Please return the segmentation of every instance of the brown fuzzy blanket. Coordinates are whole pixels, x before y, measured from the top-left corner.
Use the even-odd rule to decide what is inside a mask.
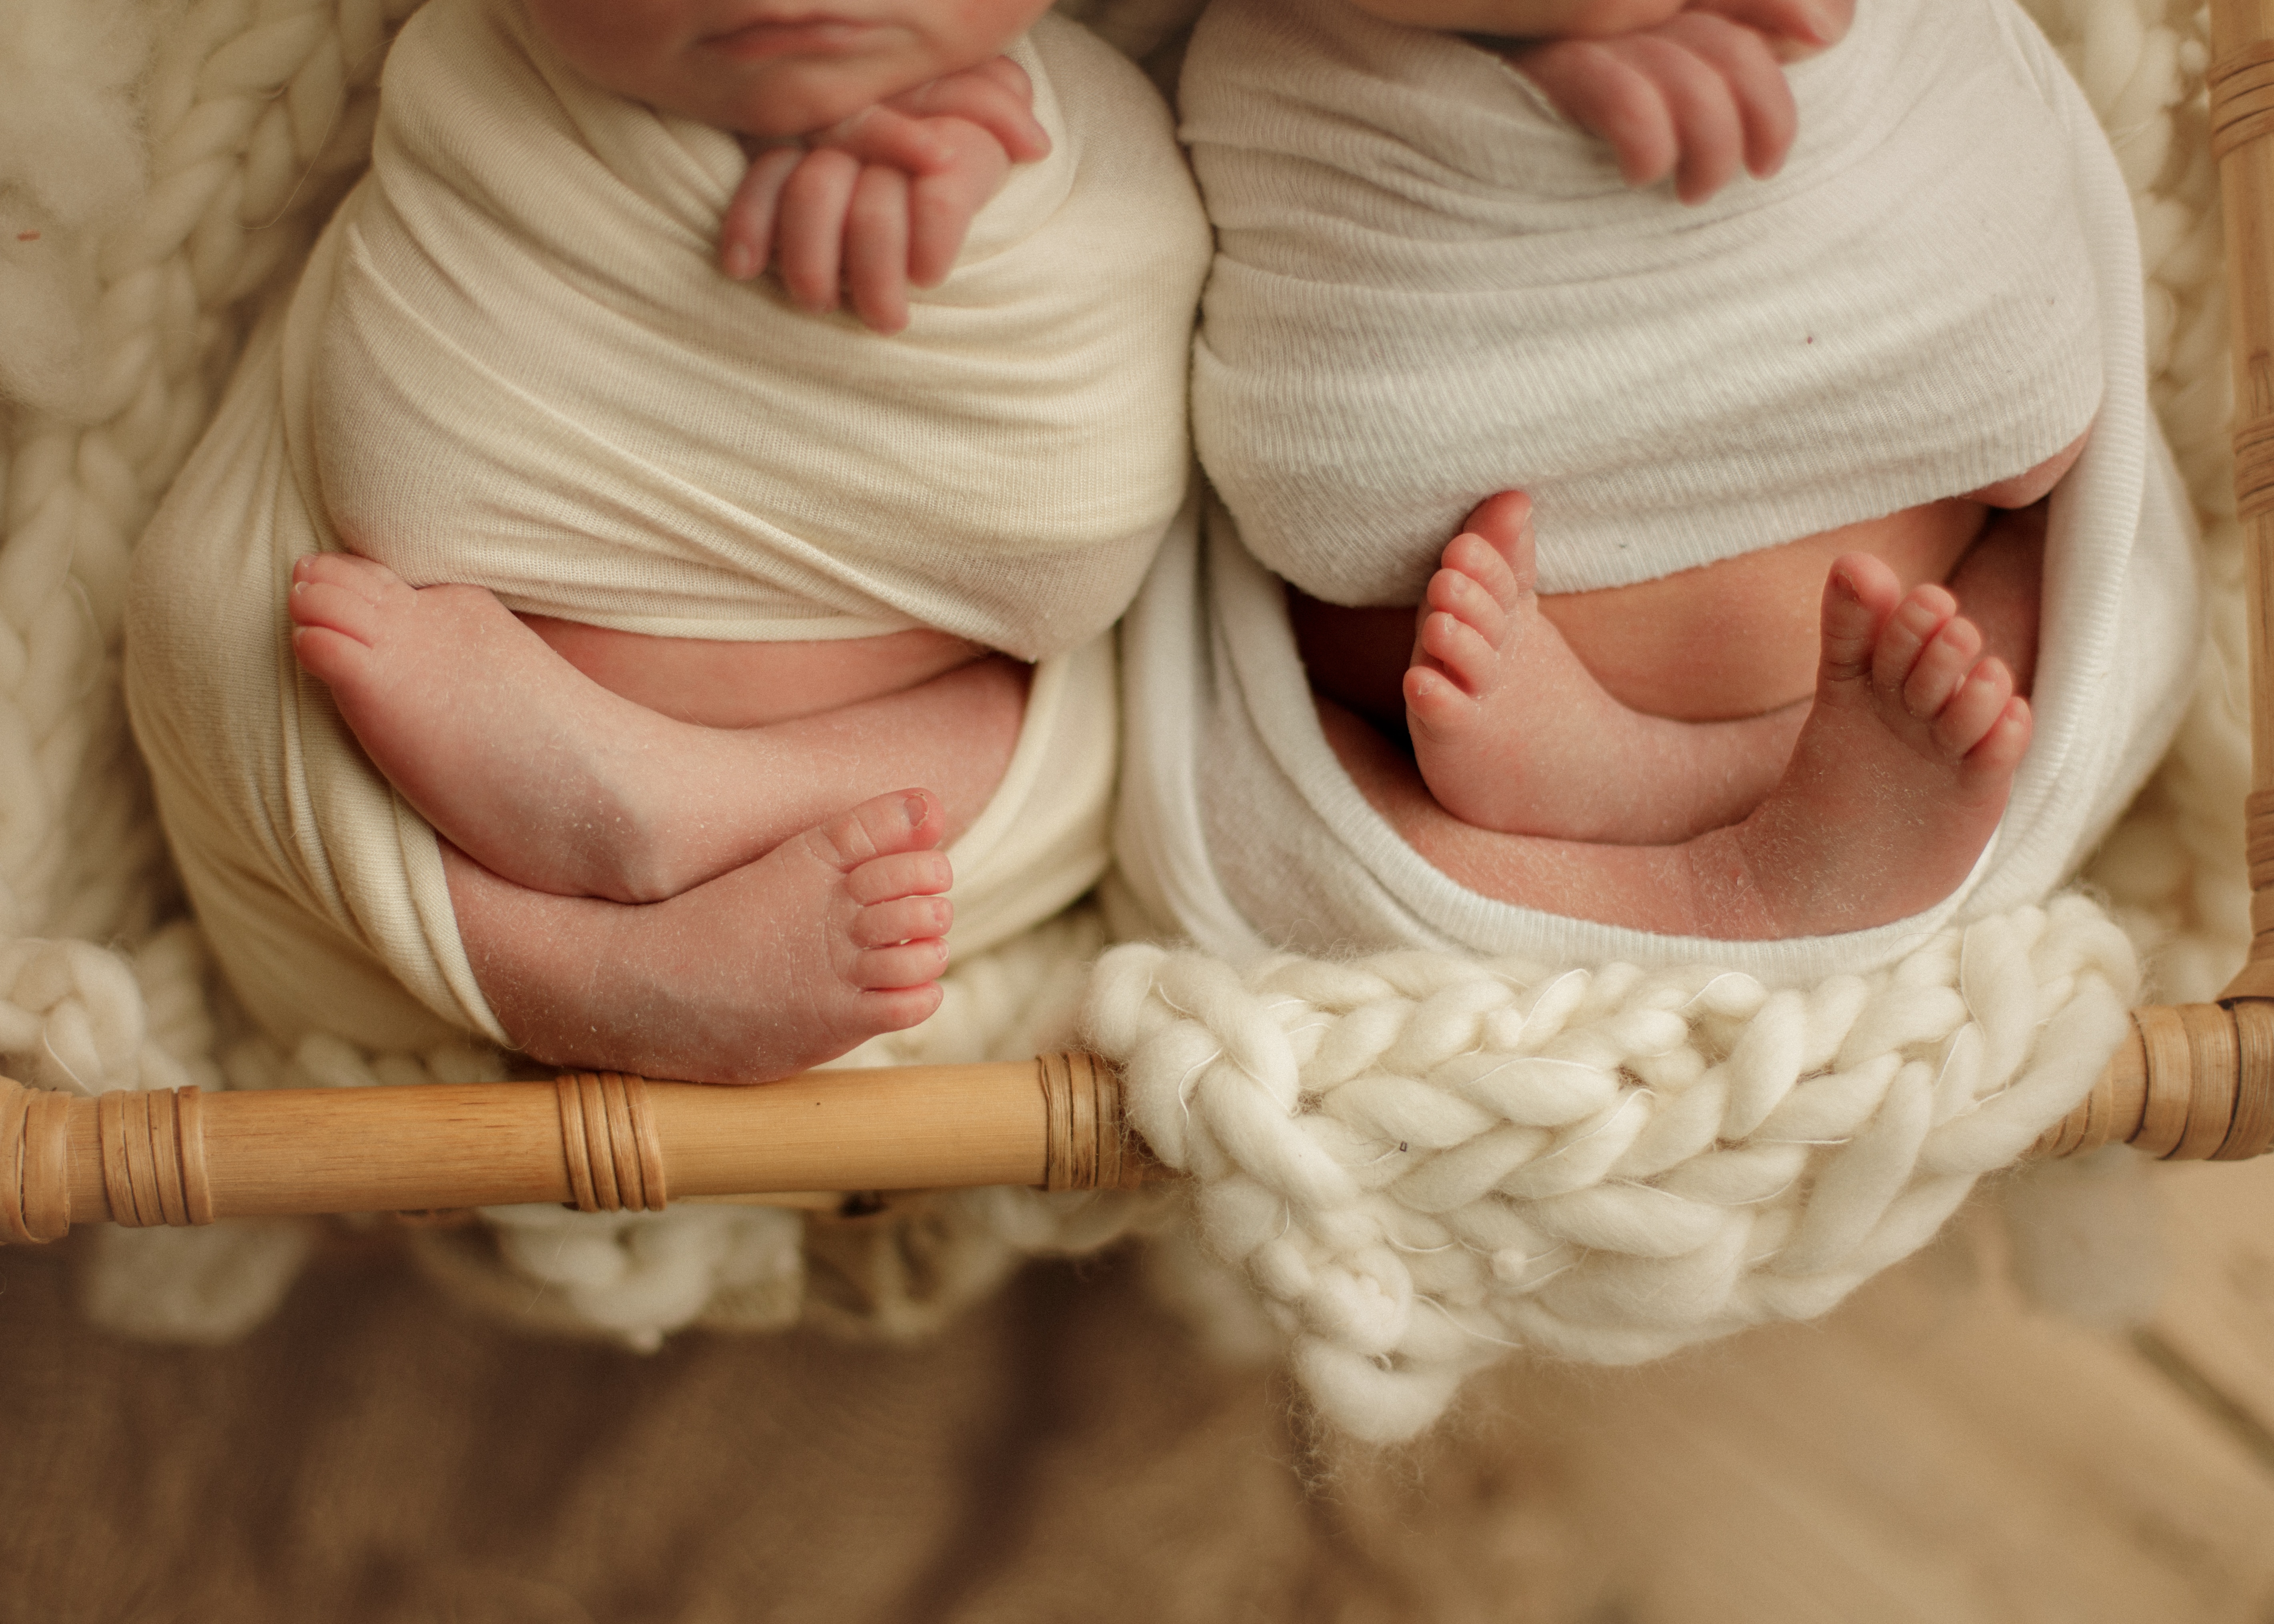
[[[1214,1365],[1151,1304],[1127,1265],[1035,1267],[925,1347],[861,1347],[806,1333],[760,1338],[688,1334],[653,1356],[534,1337],[463,1312],[423,1284],[394,1242],[373,1242],[320,1259],[272,1321],[239,1346],[198,1350],[123,1342],[86,1325],[70,1303],[74,1246],[0,1255],[0,1624],[210,1620],[340,1624],[943,1620],[1489,1620],[1566,1615],[1541,1587],[1570,1566],[1548,1476],[1525,1471],[1522,1423],[1472,1406],[1472,1422],[1413,1452],[1342,1456],[1318,1444],[1269,1373]]]

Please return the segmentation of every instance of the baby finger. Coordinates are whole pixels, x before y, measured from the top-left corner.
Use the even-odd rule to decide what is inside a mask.
[[[795,302],[810,312],[822,314],[839,308],[845,229],[854,192],[863,169],[859,161],[841,151],[824,150],[807,154],[783,186],[776,222],[776,254],[782,281]]]
[[[1839,42],[1852,24],[1855,0],[1693,0],[1690,12],[1716,14],[1766,37],[1773,55],[1781,63],[1800,60]]]
[[[963,162],[945,173],[916,180],[910,187],[908,214],[910,234],[907,267],[909,279],[918,287],[936,287],[949,275],[973,220],[998,189],[1008,172],[1008,161],[990,139],[974,131]]]
[[[924,120],[898,109],[896,105],[879,103],[854,115],[809,139],[808,146],[845,152],[865,164],[885,165],[912,176],[937,173],[953,162],[953,154]]]
[[[733,280],[745,281],[760,274],[772,256],[777,209],[783,186],[807,154],[801,147],[780,147],[762,150],[753,159],[722,218],[719,244],[721,268]]]
[[[1688,47],[1678,35],[1637,35],[1613,43],[1660,92],[1674,129],[1677,154],[1674,167],[1676,194],[1685,203],[1703,202],[1735,177],[1744,151],[1743,125],[1731,88],[1713,65]]]
[[[998,58],[983,67],[935,80],[894,101],[894,106],[925,117],[955,117],[974,124],[993,136],[1013,162],[1033,162],[1047,155],[1051,147],[1048,135],[1032,112],[1032,87],[1023,71],[1006,58]],[[998,64],[1001,71],[989,71]]]
[[[1779,169],[1797,132],[1797,110],[1790,86],[1768,41],[1753,30],[1710,14],[1689,13],[1668,25],[1661,34],[1690,52],[1719,77],[1737,116],[1744,166],[1754,176],[1766,178]]]
[[[862,169],[856,182],[847,214],[844,244],[844,275],[852,307],[868,327],[880,333],[898,333],[908,324],[909,208],[911,184],[907,177],[891,167],[871,166]]]
[[[1660,89],[1610,42],[1582,40],[1562,41],[1514,54],[1508,59],[1531,79],[1568,118],[1611,146],[1625,183],[1638,187],[1653,184],[1673,169],[1679,153],[1674,118]]]

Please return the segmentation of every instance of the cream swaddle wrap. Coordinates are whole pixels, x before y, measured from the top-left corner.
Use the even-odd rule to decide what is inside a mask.
[[[1552,963],[1716,964],[1787,985],[1887,964],[1945,923],[2040,900],[2072,870],[2148,775],[2177,722],[2193,673],[2199,605],[2191,515],[2146,399],[2140,262],[2127,193],[2098,125],[2042,35],[2005,0],[1935,0],[1927,30],[1970,68],[1990,64],[2062,153],[2052,215],[2032,199],[2022,214],[2054,241],[2076,240],[2093,298],[2082,357],[2014,357],[2012,369],[1944,380],[1943,486],[1874,486],[1878,446],[1934,439],[1932,399],[1900,415],[1867,367],[1859,400],[1826,404],[1825,457],[1856,461],[1875,496],[1826,523],[1866,516],[2016,473],[2078,431],[2077,398],[2105,380],[2087,450],[2052,499],[2034,736],[1999,831],[1964,887],[1926,914],[1854,935],[1773,943],[1664,937],[1511,906],[1464,889],[1426,863],[1361,797],[1325,741],[1289,625],[1283,589],[1219,506],[1201,542],[1165,551],[1124,633],[1127,744],[1116,850],[1137,916],[1235,960],[1275,945],[1318,953],[1399,946],[1528,956]],[[1318,343],[1332,357],[1365,349],[1372,300],[1409,331],[1433,308],[1445,327],[1424,357],[1474,346],[1491,266],[1468,224],[1409,244],[1412,258],[1472,287],[1431,307],[1427,289],[1359,286],[1359,272],[1308,289],[1284,267],[1300,259],[1326,268],[1344,244],[1383,261],[1349,222],[1402,185],[1393,165],[1340,178],[1326,166],[1339,148],[1376,144],[1368,55],[1303,26],[1265,0],[1220,0],[1210,19],[1241,31],[1196,36],[1186,85],[1234,76],[1249,102],[1317,132],[1303,213],[1291,205],[1223,239],[1196,369],[1196,426],[1211,473],[1252,505],[1305,485],[1298,523],[1270,516],[1269,562],[1342,602],[1412,602],[1467,508],[1510,481],[1470,471],[1425,494],[1436,434],[1457,466],[1473,441],[1466,414],[1497,410],[1496,393],[1525,392],[1524,375],[1490,357],[1457,369],[1442,392],[1374,345],[1381,387],[1328,412],[1321,392],[1288,382]],[[1554,122],[1495,60],[1455,39],[1388,28],[1397,73],[1432,52],[1463,85],[1487,66],[1506,107],[1548,129]],[[1681,446],[1638,383],[1627,438],[1608,445],[1603,487],[1649,485],[1653,445]],[[1807,68],[1834,69],[1846,43],[1795,73],[1803,113],[1789,182],[1735,184],[1739,203],[1789,184],[1842,196],[1843,172],[1814,162]],[[1267,415],[1261,391],[1237,411],[1218,356],[1283,350],[1276,393],[1294,401],[1292,425]],[[1303,531],[1339,503],[1371,512],[1384,491],[1427,517],[1386,511],[1377,548],[1312,541]],[[1297,478],[1300,437],[1371,403],[1383,415],[1385,449],[1352,449],[1353,429]],[[1767,442],[1761,490],[1839,492],[1838,478],[1796,465],[1782,436]],[[1810,276],[1834,274],[1848,212],[1834,207],[1832,243],[1808,237],[1805,210],[1785,211]],[[2036,265],[1962,186],[1962,225],[2008,241],[2009,259],[2057,298],[2064,273]],[[1235,311],[1246,321],[1310,302],[1310,323],[1242,335],[1229,329],[1218,289],[1241,289]],[[1643,579],[1737,547],[1688,531]],[[1666,380],[1710,426],[1719,410],[1717,376]],[[1902,165],[1879,150],[1916,133],[1901,119],[1863,132],[1864,168]],[[1615,545],[1572,549],[1573,569],[1630,568]],[[1977,410],[1999,460],[1974,465],[1962,451]],[[1519,304],[1531,252],[1520,244],[1499,267]],[[1863,0],[1857,27],[1869,49],[1873,19],[1913,0]],[[1209,177],[1251,155],[1201,149],[1195,166]],[[1277,173],[1296,164],[1290,135],[1254,162]],[[1543,575],[1551,545],[1551,508],[1542,499],[1538,517]],[[1753,545],[1782,543],[1818,521],[1758,531]],[[1787,285],[1771,279],[1753,287],[1757,303],[1777,308]],[[1615,169],[1598,153],[1598,182],[1621,208]],[[1892,300],[1870,263],[1845,268]],[[1664,277],[1667,297],[1711,267]],[[1931,160],[1948,138],[1930,132],[1916,150]],[[1654,509],[1637,546],[1664,534]],[[1931,283],[1914,290],[1921,307],[1941,297]],[[1665,186],[1645,200],[1678,209]],[[1303,16],[1343,13],[1326,0]],[[1886,436],[1864,430],[1885,410]],[[1243,248],[1265,266],[1231,264]]]
[[[547,59],[509,0],[433,0],[405,28],[387,66],[373,169],[327,229],[291,300],[258,330],[218,414],[139,552],[130,626],[129,701],[185,882],[229,976],[258,1019],[284,1034],[320,1028],[382,1049],[418,1048],[465,1028],[504,1042],[460,945],[433,834],[365,760],[322,688],[293,664],[282,605],[294,558],[349,541],[410,580],[487,585],[510,607],[643,633],[742,640],[837,638],[930,625],[1037,661],[1023,733],[998,796],[955,846],[956,954],[969,956],[1057,912],[1101,871],[1116,748],[1111,628],[1186,499],[1185,355],[1207,235],[1159,100],[1128,64],[1074,26],[1045,17],[1016,49],[1054,152],[1014,175],[977,220],[954,271],[892,338],[795,311],[770,284],[732,284],[712,267],[716,222],[745,165],[733,138],[597,92]]]
[[[325,504],[346,543],[417,583],[456,580],[491,588],[509,608],[652,635],[745,639],[850,637],[926,624],[1030,660],[1065,651],[1106,631],[1130,598],[1186,486],[1180,339],[1190,328],[1201,228],[1156,100],[1128,64],[1076,26],[1046,16],[1013,54],[1035,80],[1035,111],[1054,141],[1050,158],[1019,169],[975,222],[950,282],[917,299],[908,329],[889,337],[799,311],[767,282],[731,283],[714,267],[718,218],[748,162],[730,135],[652,113],[590,86],[543,49],[510,0],[451,1],[409,25],[387,71],[371,180],[343,216],[312,401],[315,448]]]

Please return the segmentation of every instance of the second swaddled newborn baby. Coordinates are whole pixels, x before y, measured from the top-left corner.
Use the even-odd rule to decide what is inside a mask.
[[[1141,613],[1131,708],[1138,752],[1171,787],[1125,783],[1124,862],[1141,900],[1213,947],[1448,945],[1604,959],[1724,958],[1732,937],[1762,942],[1749,959],[1803,974],[1881,957],[1880,926],[1909,940],[1955,909],[2040,898],[2112,818],[2158,754],[2186,692],[2195,603],[2188,523],[2140,387],[2138,267],[2123,186],[2090,112],[2034,27],[2010,5],[1864,0],[1844,42],[1791,71],[1801,132],[1786,170],[1694,207],[1623,187],[1604,147],[1555,118],[1497,56],[1455,37],[1387,25],[1338,0],[1218,0],[1186,62],[1186,126],[1220,242],[1195,367],[1195,434],[1226,510],[1211,522],[1205,598],[1167,568]],[[2048,524],[2036,736],[1999,825],[2026,718],[1936,583],[1987,563],[1982,620],[2028,673],[2037,625],[2034,524]],[[1443,541],[1480,497],[1515,486],[1537,501],[1538,588],[1517,505],[1487,506],[1465,545]],[[1198,612],[1209,676],[1179,688],[1169,628]],[[2045,514],[1987,520],[1985,503],[2029,504],[2067,466],[2097,408],[2097,427]],[[1429,786],[1470,820],[1455,820],[1352,709],[1414,741]],[[1495,679],[1509,726],[1497,760],[1475,752]],[[1298,588],[1294,616],[1250,578],[1259,560]],[[1149,718],[1183,707],[1186,747]],[[1295,648],[1327,703],[1312,718]],[[1594,706],[1557,708],[1558,681]]]

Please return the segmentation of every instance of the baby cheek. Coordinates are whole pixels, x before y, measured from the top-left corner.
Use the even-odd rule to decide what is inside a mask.
[[[1689,0],[1577,0],[1570,7],[1570,14],[1557,33],[1584,37],[1608,37],[1643,31],[1666,21],[1688,8]]]
[[[689,0],[522,0],[531,27],[570,67],[599,86],[615,94],[666,106],[678,94],[680,74],[674,65],[688,40],[698,33]]]
[[[930,0],[946,26],[942,33],[953,42],[945,54],[961,59],[942,62],[941,73],[961,71],[998,54],[1020,36],[1050,6],[1050,0]]]

